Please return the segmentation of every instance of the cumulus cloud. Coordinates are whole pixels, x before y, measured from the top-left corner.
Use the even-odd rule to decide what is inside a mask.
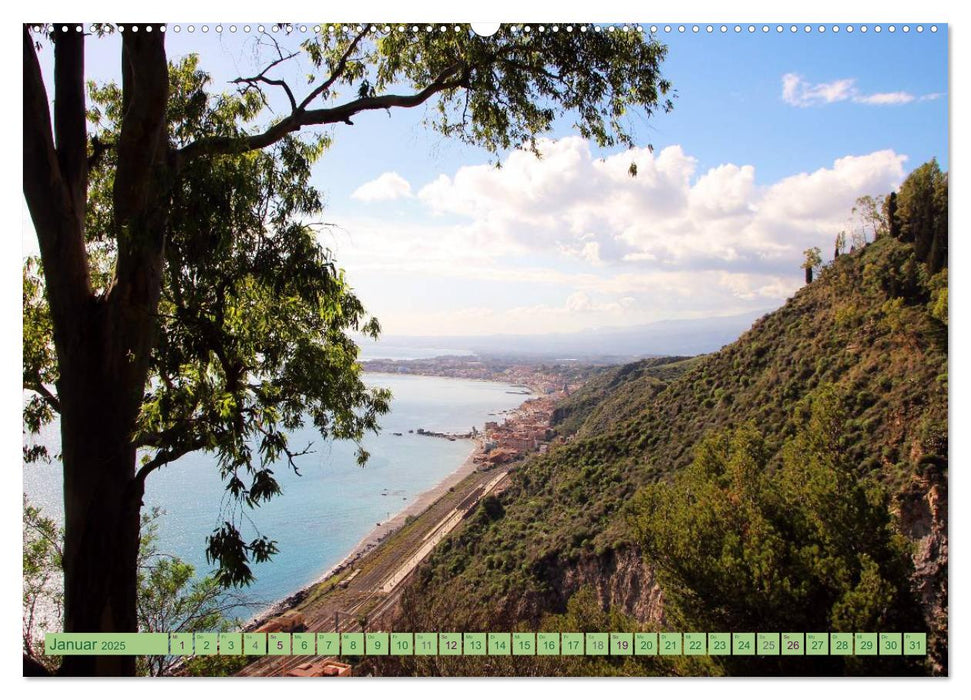
[[[753,165],[723,164],[697,174],[697,161],[675,145],[654,154],[647,149],[635,149],[600,160],[593,155],[585,139],[570,137],[539,143],[541,159],[521,150],[510,154],[500,170],[486,165],[460,168],[453,176],[443,175],[419,190],[418,197],[433,213],[464,216],[473,228],[532,252],[558,251],[595,265],[633,263],[669,269],[723,269],[741,271],[776,271],[809,245],[831,237],[843,224],[858,195],[887,192],[902,178],[904,157],[889,150],[838,159],[831,167],[789,177],[768,186],[758,186]],[[637,177],[629,176],[630,162],[637,163]]]
[[[456,308],[418,317],[409,306],[408,324],[499,332],[505,322],[528,332],[580,329],[596,325],[628,325],[664,319],[720,315],[770,307],[782,301],[803,283],[799,267],[804,249],[816,245],[830,250],[835,233],[844,228],[857,196],[889,192],[902,182],[906,157],[891,150],[843,157],[816,171],[797,173],[770,183],[760,183],[754,165],[727,163],[700,170],[697,160],[678,145],[656,152],[637,148],[599,159],[584,139],[571,137],[538,142],[541,159],[526,151],[513,151],[498,169],[490,165],[466,166],[434,178],[414,195],[430,214],[422,220],[389,222],[375,217],[342,222],[349,236],[336,252],[349,271],[380,281],[394,278],[398,297],[410,279],[452,288],[483,290],[496,314],[479,313],[485,304],[470,299],[471,316]],[[629,175],[631,162],[637,164],[637,177]]]
[[[410,183],[405,179],[395,172],[385,172],[377,178],[358,187],[350,196],[355,199],[366,202],[392,200],[411,197],[412,193]]]
[[[856,85],[856,79],[852,78],[839,79],[828,83],[811,83],[794,73],[787,73],[782,78],[782,98],[788,104],[799,107],[804,107],[846,101],[871,105],[896,105],[938,99],[944,93],[930,93],[919,97],[904,91],[864,94]]]

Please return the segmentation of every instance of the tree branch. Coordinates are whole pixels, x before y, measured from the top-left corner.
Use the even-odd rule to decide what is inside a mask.
[[[23,29],[23,85],[24,89],[23,118],[24,193],[33,217],[34,209],[42,211],[48,207],[52,194],[51,189],[62,195],[63,182],[54,144],[47,94],[33,42],[26,24]],[[48,233],[46,228],[36,231],[39,237]]]
[[[309,94],[300,104],[298,108],[299,111],[304,111],[316,97],[326,92],[344,73],[349,58],[356,49],[359,43],[370,30],[372,25],[367,23],[361,31],[354,39],[342,55],[328,79]]]
[[[259,90],[255,83],[261,82],[267,84],[282,87],[287,96],[293,111],[298,109],[294,95],[288,84],[283,79],[273,79],[266,77],[266,73],[273,68],[278,65],[297,56],[297,53],[293,53],[287,56],[282,56],[268,65],[262,72],[257,75],[250,78],[237,78],[230,82],[237,84],[245,84]],[[264,97],[264,104],[267,102]]]
[[[105,152],[111,149],[114,145],[101,141],[97,135],[91,138],[92,153],[87,160],[87,168],[89,172],[97,166]]]
[[[24,388],[31,390],[40,395],[55,412],[61,413],[61,407],[58,399],[42,382],[38,373],[33,382],[25,384]]]
[[[23,191],[39,243],[56,339],[70,343],[64,334],[80,313],[79,306],[90,294],[90,280],[83,233],[84,211],[86,192],[82,186],[86,176],[85,143],[81,142],[81,161],[78,160],[78,128],[83,138],[83,98],[78,102],[79,91],[83,96],[83,46],[81,37],[59,39],[55,51],[55,83],[59,133],[65,153],[61,158],[55,147],[47,92],[29,28],[26,24],[23,29],[23,110]],[[66,91],[66,98],[61,103],[60,90]],[[69,106],[81,114],[69,115]]]
[[[297,476],[301,476],[299,468],[295,462],[296,458],[314,453],[312,449],[313,443],[308,443],[304,449],[299,451],[293,451],[285,444],[280,445],[280,448],[286,457],[290,468],[294,471]],[[275,438],[272,434],[257,423],[255,428],[267,438]]]
[[[158,163],[159,149],[165,147],[165,125],[168,97],[168,70],[164,47],[164,35],[156,26],[152,32],[124,32],[122,50],[123,116],[117,144],[118,161],[113,192],[116,226],[125,227],[134,215],[144,209],[149,193],[154,167]]]
[[[76,27],[68,25],[65,31],[55,31],[52,35],[55,59],[54,74],[55,97],[54,104],[54,137],[62,176],[72,197],[75,216],[83,219],[86,208],[87,184],[87,146],[84,74],[84,38],[82,32],[75,31]]]
[[[170,448],[164,448],[157,451],[154,457],[140,467],[134,478],[134,482],[143,484],[148,475],[159,468],[180,458],[185,455],[203,448],[206,444],[200,439],[196,440],[178,447]]]
[[[313,110],[298,110],[261,133],[244,137],[213,137],[196,140],[176,152],[176,168],[180,167],[194,158],[212,155],[244,152],[264,148],[277,142],[290,133],[298,131],[305,126],[339,123],[353,124],[350,118],[361,112],[395,107],[408,108],[420,105],[439,92],[466,87],[468,82],[467,72],[462,63],[455,63],[444,70],[422,91],[408,95],[396,95],[392,94],[360,98],[336,107]]]

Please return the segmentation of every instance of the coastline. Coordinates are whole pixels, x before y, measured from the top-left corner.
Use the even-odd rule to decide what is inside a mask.
[[[251,631],[261,626],[271,619],[291,609],[308,596],[311,591],[322,582],[350,567],[360,559],[380,545],[384,540],[403,526],[410,517],[420,515],[450,490],[477,469],[475,458],[485,451],[482,437],[470,439],[473,444],[467,456],[458,467],[429,489],[421,493],[410,503],[391,517],[377,525],[349,551],[347,555],[336,564],[325,571],[313,581],[286,597],[273,603],[250,618],[242,627],[243,631]]]
[[[253,615],[241,628],[245,631],[254,631],[271,620],[297,607],[324,581],[350,568],[383,544],[392,535],[401,529],[410,518],[419,516],[431,507],[457,485],[479,469],[476,458],[486,456],[486,438],[484,430],[477,437],[456,439],[469,439],[472,443],[471,449],[461,464],[432,487],[421,493],[401,510],[374,527],[336,564],[328,568],[320,575],[291,594],[274,602]],[[522,381],[518,384],[509,384],[514,388],[524,388],[529,392],[516,407],[489,414],[490,417],[504,415],[503,422],[519,420],[524,414],[528,403],[543,395],[536,387]],[[484,378],[445,377],[470,381],[496,382],[495,379]],[[387,373],[370,371],[371,375]]]

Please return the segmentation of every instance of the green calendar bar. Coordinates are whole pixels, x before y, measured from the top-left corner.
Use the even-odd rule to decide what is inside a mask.
[[[661,655],[682,655],[682,634],[677,632],[662,632],[660,635],[659,649]]]
[[[829,655],[829,649],[830,635],[827,633],[815,633],[811,632],[806,634],[805,649],[806,655]]]
[[[302,656],[466,655],[563,656],[589,655],[602,656],[705,656],[901,656],[927,655],[927,634],[915,632],[859,632],[855,633],[797,632],[717,632],[661,632],[576,632],[404,633],[400,632],[338,633],[170,633],[84,634],[50,633],[45,636],[45,653],[49,655],[156,655],[189,656],[195,655]]]
[[[292,653],[295,655],[315,655],[316,651],[316,636],[312,633],[303,632],[305,633],[292,633]]]
[[[218,654],[218,633],[195,633],[194,638],[194,646],[196,655],[205,656]]]
[[[415,655],[438,655],[438,637],[437,633],[415,633],[415,637],[414,641],[415,647]]]
[[[243,633],[244,653],[247,655],[267,655],[267,637],[266,633]]]
[[[805,655],[805,635],[802,633],[783,633],[781,639],[781,651],[782,655],[790,656],[801,655]]]
[[[389,655],[390,641],[388,633],[378,632],[367,633],[365,637],[365,653],[369,656],[380,656]]]
[[[754,655],[756,652],[756,635],[753,633],[732,633],[732,645],[733,655]]]
[[[684,633],[684,655],[707,655],[707,633]]]
[[[340,635],[335,632],[331,633],[317,633],[316,637],[317,655],[324,656],[337,656],[340,652]]]
[[[606,633],[586,633],[585,637],[586,655],[607,655],[609,648],[609,635]]]
[[[650,633],[635,633],[634,637],[635,645],[635,655],[658,655],[658,634],[654,632]]]
[[[219,633],[219,655],[241,655],[243,652],[243,637],[242,633]]]
[[[731,633],[708,633],[708,654],[713,656],[722,655],[731,655]]]
[[[513,655],[528,655],[526,656],[536,655],[536,637],[535,633],[529,632],[514,632],[512,636],[512,645]]]
[[[610,655],[616,656],[633,655],[634,640],[632,633],[610,633]]]
[[[875,633],[856,633],[854,638],[855,652],[856,656],[866,656],[877,655],[878,649],[878,635]]]
[[[165,633],[122,633],[110,634],[88,633],[47,633],[45,637],[45,654],[58,656],[75,655],[167,655],[169,651],[169,635]]]
[[[926,633],[904,633],[904,655],[926,655]]]
[[[169,637],[170,645],[170,653],[174,655],[188,656],[194,654],[194,644],[193,646],[194,637],[192,633],[170,633]]]
[[[488,633],[487,637],[488,643],[488,655],[510,655],[512,650],[512,642],[510,633]]]
[[[757,654],[763,656],[776,655],[780,655],[780,635],[777,633],[767,633],[761,632],[757,634]]]
[[[830,633],[830,651],[831,655],[853,655],[853,635],[850,633]]]
[[[880,655],[902,655],[903,651],[902,633],[880,633],[879,638],[879,651]]]

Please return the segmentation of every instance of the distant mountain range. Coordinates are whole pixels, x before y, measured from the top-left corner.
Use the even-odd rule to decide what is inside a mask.
[[[474,354],[494,356],[519,356],[535,358],[590,360],[604,358],[627,360],[663,355],[694,355],[712,352],[735,340],[769,309],[739,315],[686,320],[668,320],[638,326],[598,328],[579,332],[532,335],[448,336],[383,336],[378,343],[363,342],[365,356],[369,358],[414,359],[403,357],[409,348],[420,352],[422,356],[431,356],[428,350],[434,350],[434,354]]]

